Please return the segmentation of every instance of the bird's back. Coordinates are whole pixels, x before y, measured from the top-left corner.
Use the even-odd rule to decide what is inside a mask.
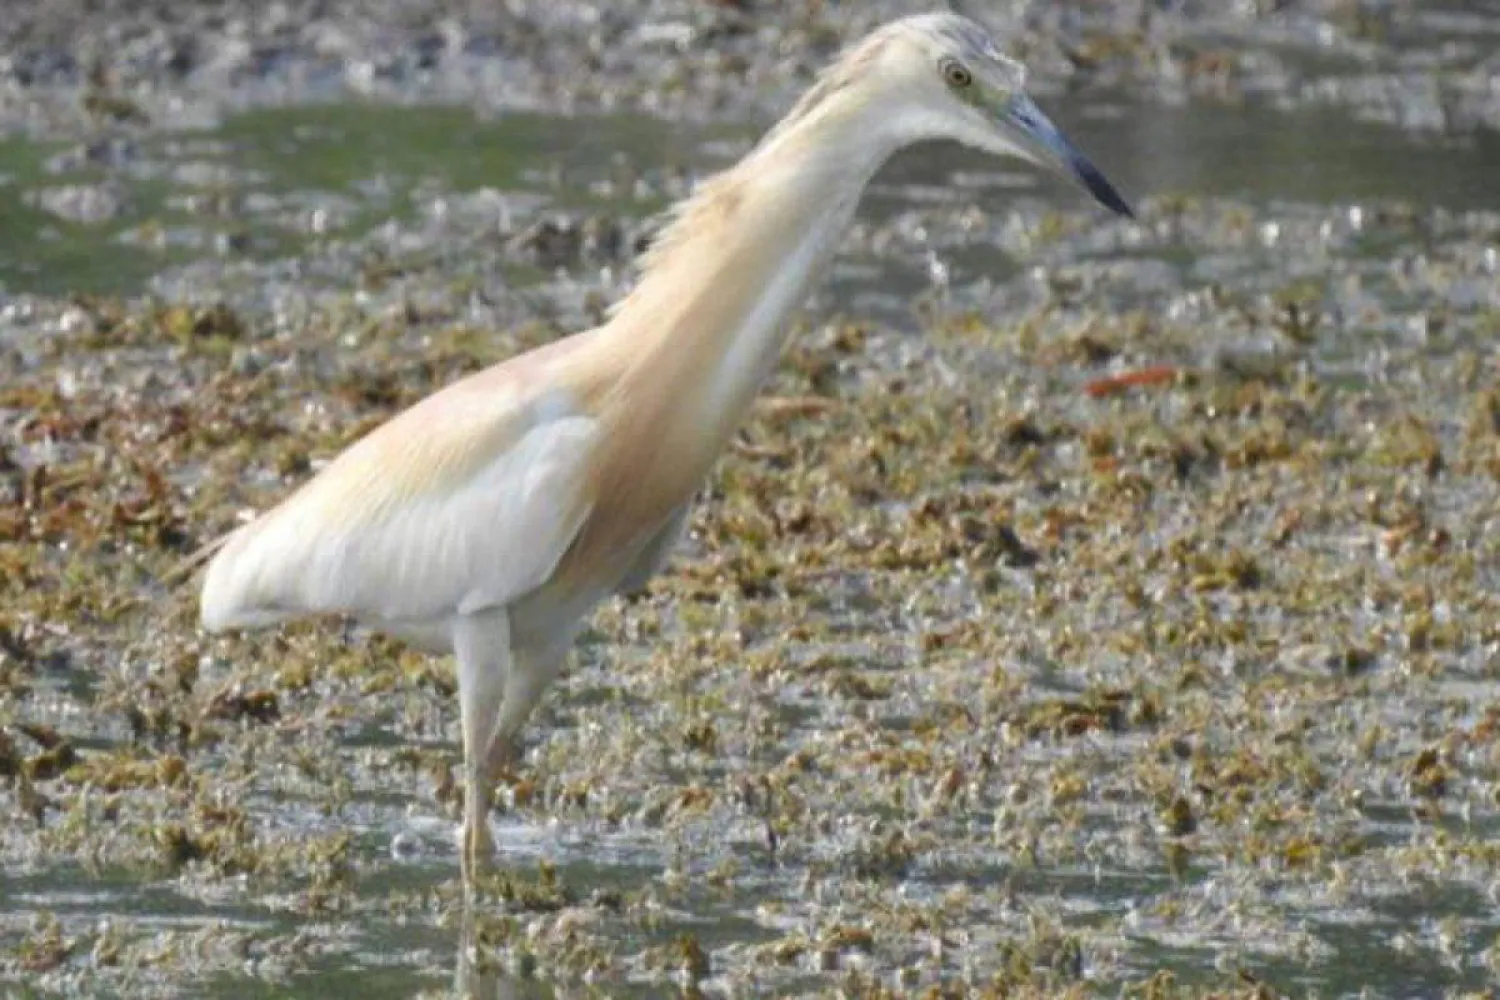
[[[282,503],[229,536],[208,567],[201,598],[202,621],[210,630],[263,625],[308,614],[337,613],[389,621],[431,621],[514,600],[546,580],[593,506],[588,471],[600,429],[596,410],[611,381],[611,365],[598,355],[598,330],[569,337],[469,376],[424,399],[356,442]]]

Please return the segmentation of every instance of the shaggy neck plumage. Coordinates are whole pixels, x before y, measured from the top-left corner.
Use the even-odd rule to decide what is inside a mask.
[[[793,122],[776,129],[738,165],[712,179],[682,206],[645,259],[642,277],[610,322],[610,337],[626,355],[626,382],[647,381],[684,387],[675,399],[698,410],[704,419],[685,422],[687,426],[713,426],[715,439],[737,422],[781,350],[791,317],[832,257],[869,179],[896,148],[878,111],[843,88]]]
[[[792,316],[833,255],[867,182],[894,148],[882,138],[878,114],[858,104],[846,90],[840,102],[819,109],[774,134],[737,166],[710,180],[679,211],[648,256],[641,280],[600,334],[619,375],[601,416],[618,428],[617,444],[600,470],[599,489],[632,524],[663,524],[698,488],[780,354]],[[588,544],[627,544],[602,525],[589,536]]]

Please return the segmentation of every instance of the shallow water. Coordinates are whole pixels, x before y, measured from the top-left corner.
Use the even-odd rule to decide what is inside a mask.
[[[1500,139],[1489,133],[1441,141],[1328,112],[1134,104],[1091,95],[1041,101],[1127,194],[1149,207],[1196,203],[1203,214],[1133,236],[1081,208],[1077,193],[949,148],[911,150],[882,173],[819,309],[887,322],[896,332],[876,353],[882,368],[898,368],[922,300],[942,287],[959,303],[1006,312],[1027,299],[1031,269],[1057,267],[1119,304],[1176,302],[1191,329],[1194,287],[1209,279],[1250,300],[1313,274],[1343,282],[1350,317],[1372,303],[1387,310],[1321,331],[1320,365],[1359,368],[1350,386],[1400,377],[1370,346],[1377,335],[1410,350],[1409,319],[1434,301],[1425,285],[1405,307],[1390,280],[1389,248],[1414,259],[1447,252],[1431,227],[1347,226],[1351,211],[1446,208],[1454,218],[1500,211]],[[255,111],[200,133],[159,133],[99,145],[80,162],[76,147],[8,141],[0,200],[0,282],[9,296],[128,293],[175,288],[172,269],[199,276],[205,260],[252,267],[337,254],[337,247],[395,233],[473,233],[424,227],[440,202],[461,213],[475,189],[493,188],[501,206],[490,224],[507,241],[550,212],[637,222],[662,208],[690,176],[726,162],[753,140],[754,127],[681,128],[647,118],[475,117],[464,110],[336,105]],[[1348,858],[1345,885],[1272,877],[1273,863],[1215,857],[1211,845],[1182,872],[1169,871],[1146,804],[1103,805],[1068,830],[1074,849],[1052,841],[1043,815],[1033,858],[1004,838],[1006,795],[991,789],[971,813],[934,820],[938,846],[884,879],[913,901],[972,893],[960,935],[981,958],[1029,922],[1092,931],[1075,969],[1059,957],[1059,984],[1075,979],[1103,991],[1166,967],[1180,984],[1213,983],[1240,967],[1284,991],[1430,997],[1491,982],[1481,957],[1499,931],[1490,860],[1454,875],[1411,868],[1395,876]],[[313,750],[349,773],[332,814],[321,778],[250,776],[241,800],[271,837],[326,836],[352,829],[348,885],[330,914],[303,899],[300,879],[281,896],[249,878],[64,864],[10,832],[0,935],[14,943],[44,911],[79,929],[117,921],[136,938],[201,933],[202,977],[191,959],[146,967],[141,995],[401,997],[451,981],[455,933],[433,888],[453,882],[452,830],[424,779],[391,758],[404,745],[451,752],[452,706],[398,695],[376,710],[352,690],[338,695],[368,716],[323,733]],[[609,995],[656,995],[672,977],[633,965],[631,956],[688,932],[735,971],[754,947],[823,920],[803,896],[808,879],[844,886],[860,868],[882,808],[862,805],[823,839],[772,852],[753,816],[667,828],[641,811],[652,786],[625,786],[621,823],[577,812],[549,823],[536,805],[495,820],[506,862],[528,872],[547,859],[577,897],[651,889],[654,917],[613,934],[628,973]],[[592,644],[544,716],[570,754],[586,754],[627,710],[643,725],[663,724],[663,692],[614,660],[645,662],[652,643]],[[707,762],[662,746],[650,758],[662,781],[722,782],[829,737],[848,721],[812,682],[800,678],[765,724],[778,733],[767,749]],[[837,632],[876,637],[851,658],[868,675],[908,676],[908,653],[877,647],[899,623],[880,601],[830,597],[816,612]],[[1339,819],[1379,848],[1441,840],[1390,782],[1399,769],[1369,779],[1391,798],[1370,796]],[[1415,752],[1454,708],[1441,692],[1384,702],[1400,753]],[[1112,770],[1134,737],[1099,734],[1057,751],[1024,748],[1009,762]],[[552,267],[502,261],[502,286],[552,289],[558,273],[585,287],[615,287],[593,272],[619,263],[584,258]],[[87,740],[89,693],[52,676],[58,696],[29,702],[23,717],[49,718]],[[1420,341],[1442,351],[1489,350],[1462,307],[1462,282],[1487,280],[1477,269],[1441,283],[1463,315]],[[63,220],[37,206],[38,192],[70,184],[120,205],[97,222]],[[1031,695],[1071,696],[1110,676],[1099,665],[1049,664],[1028,676]],[[1470,703],[1498,700],[1492,646],[1475,641],[1449,667],[1471,672]],[[1498,826],[1478,787],[1441,818],[1482,844]],[[992,216],[975,228],[1003,225],[1012,204],[1030,228],[1012,243],[942,226],[976,205]],[[783,992],[827,987],[827,970],[805,964],[779,982]],[[1459,483],[1451,495],[1459,519],[1494,512],[1493,494],[1465,496]],[[541,997],[574,993],[520,978],[487,995]],[[707,875],[732,861],[734,892],[719,894]],[[978,351],[975,370],[1007,364],[1006,346]],[[257,750],[284,768],[289,731]],[[1324,767],[1337,759],[1336,733],[1312,747]],[[208,772],[245,765],[238,750],[200,765]],[[1442,425],[1462,416],[1441,398],[1425,398]],[[1482,224],[1451,239],[1484,254]],[[1493,780],[1493,764],[1474,760],[1474,785]],[[1045,236],[1047,214],[1062,214],[1062,236]],[[1360,712],[1332,704],[1327,711],[1359,726]],[[868,717],[898,733],[898,711]],[[1196,350],[1165,337],[1150,350]],[[837,904],[847,920],[861,915],[848,899]],[[1168,511],[1152,536],[1173,535]],[[1223,338],[1206,319],[1204,341]],[[1053,412],[1077,412],[1069,396]],[[1242,668],[1262,680],[1265,663]]]
[[[563,210],[602,210],[633,218],[659,211],[670,200],[660,176],[693,177],[721,167],[753,142],[758,126],[674,126],[646,116],[552,116],[514,112],[481,118],[462,108],[334,104],[265,109],[232,117],[217,129],[104,138],[82,145],[8,139],[0,153],[5,169],[0,206],[0,288],[15,293],[139,292],[158,272],[203,256],[260,259],[315,252],[321,238],[354,238],[391,219],[409,221],[420,209],[423,195],[493,189],[514,200],[519,217],[539,203]],[[1492,168],[1500,152],[1494,132],[1439,137],[1350,120],[1334,111],[1154,105],[1093,96],[1042,100],[1071,137],[1136,201],[1160,194],[1232,199],[1259,206],[1278,203],[1371,207],[1387,201],[1455,209],[1500,209]],[[946,203],[998,208],[1017,194],[1062,203],[1080,196],[1023,168],[996,169],[983,155],[936,145],[905,151],[881,173],[864,205],[863,218],[882,222],[915,204]],[[103,189],[118,208],[96,222],[66,219],[38,204],[49,188]],[[893,276],[877,261],[840,285],[839,301],[854,307],[877,302]],[[1011,272],[1016,262],[981,246],[965,246],[956,255],[975,275]],[[909,273],[884,303],[889,306],[913,290]],[[949,185],[955,174],[969,183]]]
[[[0,192],[0,281],[9,292],[138,292],[163,269],[207,256],[264,259],[315,251],[321,239],[357,235],[388,219],[410,219],[424,192],[503,191],[523,206],[542,196],[562,207],[629,207],[631,193],[596,193],[614,180],[612,165],[650,160],[671,164],[692,158],[695,138],[649,118],[621,116],[575,120],[520,113],[487,122],[460,108],[336,104],[245,112],[212,130],[116,136],[83,144],[39,145],[12,138],[3,152],[9,181]],[[63,219],[36,204],[46,190],[71,187],[105,191],[118,209],[96,220]]]

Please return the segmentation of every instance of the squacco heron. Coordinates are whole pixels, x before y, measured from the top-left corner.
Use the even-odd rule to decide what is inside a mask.
[[[434,652],[456,656],[464,771],[462,866],[466,883],[493,859],[488,810],[499,777],[516,757],[518,736],[591,610],[608,595],[636,590],[661,566],[683,529],[691,500],[779,355],[792,314],[829,262],[871,176],[898,148],[947,139],[1002,157],[1020,158],[1073,179],[1115,214],[1132,214],[1118,192],[1025,95],[1023,66],[1004,56],[981,26],[955,13],[936,13],[891,21],[845,52],[739,163],[705,182],[682,205],[645,257],[638,281],[603,325],[561,339],[462,379],[412,406],[349,447],[283,502],[221,540],[201,592],[201,620],[208,630],[264,626],[303,615],[340,614]]]

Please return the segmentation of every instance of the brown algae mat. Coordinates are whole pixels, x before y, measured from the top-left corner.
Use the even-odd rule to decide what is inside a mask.
[[[744,433],[705,488],[685,549],[642,599],[606,606],[543,712],[496,824],[510,872],[490,887],[477,929],[481,965],[570,987],[635,983],[730,992],[968,990],[1004,995],[1081,995],[1128,986],[1140,995],[1251,995],[1303,985],[1480,984],[1493,968],[1497,747],[1495,563],[1500,410],[1492,355],[1493,306],[1464,309],[1412,333],[1424,310],[1344,318],[1326,291],[1294,281],[1268,294],[1181,287],[1144,310],[1091,304],[1125,300],[1151,269],[1121,259],[1019,278],[1005,311],[934,305],[920,332],[840,316],[809,323]],[[445,313],[373,311],[351,300],[260,314],[218,306],[90,299],[13,303],[0,406],[8,425],[0,529],[0,769],[5,773],[3,863],[14,884],[156,894],[244,918],[163,922],[161,900],[104,920],[36,904],[9,909],[0,972],[17,984],[148,983],[168,994],[240,975],[314,984],[320,968],[368,968],[382,926],[456,929],[456,711],[450,665],[322,625],[212,641],[195,632],[193,586],[162,587],[161,577],[197,545],[278,496],[365,427],[464,371],[557,334],[546,326],[476,329]],[[1434,302],[1486,277],[1485,217],[1400,217],[1388,225],[1455,228],[1450,254],[1373,265],[1323,242],[1334,268],[1372,297]],[[1140,227],[1105,222],[1119,241],[1189,240],[1201,254],[1247,252],[1267,224],[1232,206],[1153,201]],[[1040,216],[1030,236],[1066,258],[1098,234],[1095,215]],[[412,975],[440,982],[445,956],[413,946]],[[1388,955],[1381,973],[1348,950],[1363,935]],[[1291,214],[1274,224],[1328,233],[1328,222]],[[399,280],[440,287],[444,277],[415,265]]]
[[[141,250],[147,293],[11,288],[0,299],[0,987],[27,996],[442,996],[467,933],[476,995],[945,996],[1058,997],[1483,996],[1500,974],[1500,366],[1500,205],[1444,201],[1492,142],[1484,17],[1463,4],[1047,4],[1017,29],[1045,92],[1076,84],[1084,108],[1128,92],[1132,128],[1180,99],[1261,137],[1302,122],[1249,200],[1205,193],[1176,173],[1143,190],[1139,225],[1106,220],[1069,197],[908,160],[879,191],[751,421],[704,488],[686,543],[645,596],[604,606],[529,731],[526,758],[493,818],[505,868],[466,929],[457,884],[457,710],[451,666],[325,622],[218,640],[197,634],[194,585],[162,582],[188,552],[281,496],[365,429],[458,375],[586,324],[621,288],[648,214],[684,188],[668,164],[547,182],[636,194],[547,216],[527,183],[440,176],[402,217],[379,189],[253,192],[271,161],[220,174],[216,134],[150,148],[157,129],[214,122],[230,108],[316,97],[321,72],[375,98],[626,108],[740,123],[775,111],[844,36],[899,5],[802,4],[774,19],[760,5],[641,2],[588,17],[595,5],[518,3],[491,29],[469,5],[380,3],[354,21],[297,2],[243,26],[217,5],[166,5],[15,4],[0,120],[76,144],[57,156],[83,179],[17,200],[71,240],[108,217],[198,260],[177,269]],[[1317,155],[1308,104],[1348,117],[1394,123],[1407,135],[1374,193],[1340,193],[1381,170],[1380,155],[1340,148],[1321,188],[1289,193]],[[256,255],[179,242],[189,226],[240,215],[274,220]],[[185,209],[182,228],[130,215],[155,196]],[[705,72],[684,40],[711,40],[719,56]],[[496,40],[549,41],[525,56]]]

